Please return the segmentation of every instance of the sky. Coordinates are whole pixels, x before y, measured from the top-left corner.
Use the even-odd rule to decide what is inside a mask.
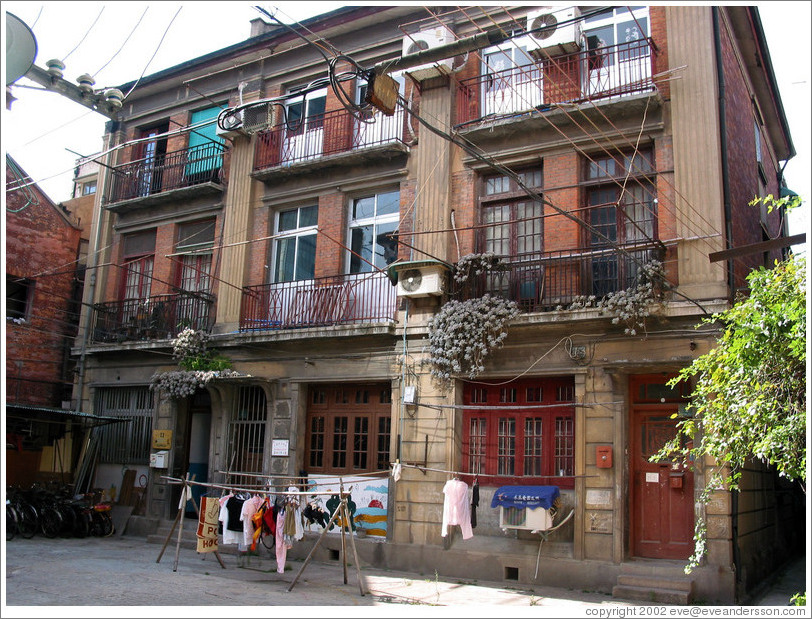
[[[62,59],[66,67],[64,77],[72,81],[85,72],[96,78],[96,87],[120,85],[249,38],[250,20],[261,16],[257,4],[287,24],[339,8],[343,3],[302,1],[267,4],[235,1],[178,2],[129,2],[3,1],[3,21],[7,12],[14,14],[33,30],[38,47],[35,63],[42,68],[50,58]],[[55,202],[69,199],[76,157],[100,152],[106,118],[60,95],[42,90],[38,85],[22,77],[13,88],[14,101],[10,110],[2,109],[2,146]],[[789,161],[784,174],[790,188],[808,201],[790,217],[790,234],[809,232],[812,165],[810,137],[810,83],[812,3],[802,0],[754,3],[758,6],[797,155]]]

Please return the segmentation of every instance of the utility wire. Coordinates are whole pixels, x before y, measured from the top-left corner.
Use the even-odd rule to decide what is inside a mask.
[[[131,37],[135,32],[141,23],[148,10],[149,6],[147,6],[135,25],[123,42],[119,48],[108,61],[93,73],[92,76],[94,77],[110,64],[118,55],[123,49]]]
[[[105,6],[102,6],[100,11],[96,18],[88,29],[85,34],[77,44],[66,56],[61,59],[63,64],[71,54],[72,55],[85,40],[96,24],[101,16],[104,10]]]

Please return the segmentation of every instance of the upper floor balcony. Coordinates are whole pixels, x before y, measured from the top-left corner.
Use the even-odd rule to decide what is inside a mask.
[[[329,162],[333,164],[340,155],[352,160],[397,155],[407,152],[407,130],[403,109],[398,109],[391,117],[378,113],[361,120],[344,109],[311,116],[297,122],[277,124],[257,134],[254,167],[255,176],[261,178],[269,173],[274,173],[283,168],[305,163],[317,165]]]
[[[142,299],[126,299],[110,302],[95,304],[92,309],[92,324],[90,340],[95,343],[107,343],[131,341],[168,339],[174,337],[184,329],[189,328],[210,332],[213,323],[215,300],[211,295],[199,293],[157,295]]]
[[[354,324],[388,322],[394,321],[396,309],[396,289],[384,273],[361,273],[308,280],[250,286],[244,289],[241,308],[240,331],[260,331]]]
[[[536,111],[544,111],[562,103],[574,104],[654,91],[655,87],[652,68],[656,55],[652,39],[641,39],[631,42],[541,59],[532,64],[517,66],[501,71],[489,72],[474,78],[460,80],[457,99],[457,127],[520,116]]]
[[[477,297],[486,294],[497,295],[517,302],[519,309],[525,312],[546,312],[567,310],[579,297],[593,296],[599,299],[609,294],[630,288],[638,282],[638,275],[642,266],[654,260],[664,261],[663,246],[656,244],[635,244],[622,247],[622,252],[614,248],[603,248],[547,252],[502,259],[502,269],[479,275],[461,285],[457,284],[452,289],[452,294],[462,300]]]
[[[113,186],[110,198],[110,211],[126,211],[130,207],[146,203],[159,202],[181,193],[189,193],[222,192],[221,173],[223,165],[224,146],[212,142],[177,151],[165,153],[153,153],[149,156],[117,166],[113,169]]]

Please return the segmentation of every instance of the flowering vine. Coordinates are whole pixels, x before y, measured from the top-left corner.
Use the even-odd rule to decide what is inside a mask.
[[[231,361],[225,356],[207,350],[208,334],[188,328],[180,332],[173,341],[173,358],[177,360],[181,369],[154,374],[151,381],[150,388],[155,391],[163,392],[171,398],[181,398],[193,395],[197,390],[205,387],[213,378],[237,375],[235,371],[231,370]]]
[[[635,285],[623,290],[612,292],[599,299],[595,296],[577,296],[569,307],[570,310],[594,307],[614,314],[612,324],[619,324],[622,320],[626,325],[624,334],[635,336],[639,330],[645,330],[646,319],[652,312],[652,306],[662,302],[665,283],[663,264],[659,261],[653,260],[641,266],[637,274],[637,281]]]
[[[429,335],[431,375],[443,381],[448,381],[455,375],[466,375],[470,378],[474,378],[484,371],[484,360],[491,351],[502,343],[507,336],[507,324],[520,313],[516,302],[494,295],[486,294],[465,301],[451,300],[445,303],[429,322]],[[504,268],[493,254],[469,254],[459,260],[454,270],[454,278],[457,283],[463,283],[473,276]]]

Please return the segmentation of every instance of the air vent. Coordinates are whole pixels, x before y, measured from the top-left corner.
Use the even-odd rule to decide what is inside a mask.
[[[528,14],[526,27],[530,39],[529,51],[533,54],[542,58],[580,51],[582,44],[582,23],[580,10],[576,7],[558,7],[546,6],[533,11]]]

